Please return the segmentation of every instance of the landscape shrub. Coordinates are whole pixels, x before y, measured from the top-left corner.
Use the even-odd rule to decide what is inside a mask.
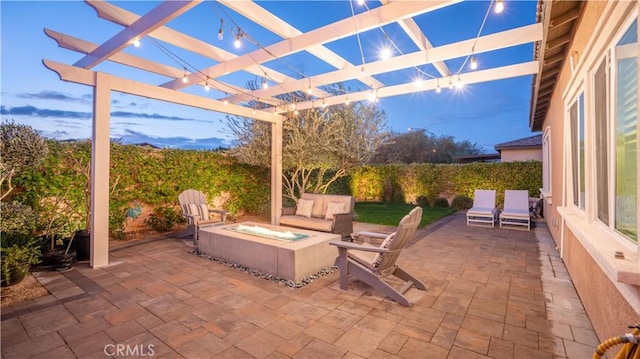
[[[447,199],[442,197],[438,197],[434,202],[433,206],[436,207],[448,208],[449,206],[448,200]]]
[[[145,224],[154,230],[158,232],[168,232],[173,228],[175,224],[182,222],[182,217],[180,213],[171,207],[164,206],[154,207],[154,211],[144,222]]]
[[[467,210],[473,207],[473,200],[470,198],[466,196],[457,196],[452,200],[451,207],[460,210]]]
[[[429,205],[429,200],[427,196],[421,195],[416,198],[416,204],[419,206],[424,207],[428,207]]]

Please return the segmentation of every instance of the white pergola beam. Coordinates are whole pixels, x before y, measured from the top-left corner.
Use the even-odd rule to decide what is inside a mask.
[[[254,114],[252,109],[238,105],[230,104],[225,105],[223,102],[186,93],[178,92],[164,88],[118,77],[109,74],[111,90],[115,91],[188,106],[208,110],[240,116],[272,123],[279,115],[272,111],[257,110]],[[58,74],[62,80],[91,86],[95,86],[95,80],[94,71],[89,70],[44,59],[43,63],[46,67]]]
[[[370,75],[392,72],[406,68],[413,65],[418,65],[462,57],[470,53],[471,48],[475,45],[474,53],[481,53],[537,41],[542,38],[542,24],[533,24],[514,29],[483,36],[477,39],[471,39],[437,47],[367,64],[366,73]],[[312,82],[318,84],[330,84],[348,80],[361,75],[361,71],[357,68],[349,68],[338,70],[311,77]],[[302,79],[281,84],[280,86],[264,89],[253,90],[250,95],[263,98],[303,89],[305,84],[310,79]]]
[[[208,43],[167,27],[163,26],[146,35],[159,40],[177,46],[194,53],[219,62],[224,62],[237,57],[236,55],[214,46]],[[141,17],[126,10],[104,1],[88,0],[87,3],[94,8],[99,17],[123,26],[129,26]],[[264,76],[265,71],[269,78],[279,83],[293,79],[288,76],[263,66],[254,65],[241,69],[257,76]],[[204,80],[196,76],[190,79],[190,84],[198,83],[203,84]],[[184,72],[182,72],[178,78],[182,78]],[[319,93],[328,94],[318,90]],[[208,76],[211,78],[218,76]]]
[[[246,1],[218,0],[223,4],[242,15],[263,27],[285,39],[302,35],[302,32],[297,29],[252,1]],[[320,44],[309,47],[306,51],[338,69],[353,67],[354,65],[326,47]],[[367,86],[381,87],[385,85],[373,77],[369,77],[365,80],[360,81]]]
[[[462,74],[460,76],[465,85],[511,78],[535,74],[538,70],[538,60],[529,62]],[[437,89],[438,84],[445,92],[449,83],[444,83],[438,79],[432,79],[427,81],[423,81],[422,85],[418,90],[413,82],[392,86],[388,86],[377,90],[377,97],[382,98]],[[320,101],[308,101],[297,104],[296,109],[301,110],[308,109],[314,107],[320,107],[323,103],[328,106],[333,105],[343,104],[348,100],[352,102],[368,100],[371,92],[372,91],[368,90],[324,98]],[[289,109],[278,108],[278,113],[290,112]]]
[[[207,74],[211,77],[216,77],[241,70],[247,67],[302,51],[312,46],[341,39],[355,34],[356,30],[361,33],[396,21],[439,9],[462,0],[434,0],[429,2],[413,1],[403,1],[390,3],[372,10],[310,31],[298,36],[267,46],[263,49],[259,49],[220,64],[209,67],[200,71]],[[161,86],[177,90],[186,86],[179,78]]]
[[[165,76],[172,78],[182,77],[184,74],[184,69],[180,69],[143,58],[122,52],[118,52],[109,58],[110,61]],[[69,35],[60,33],[49,29],[44,29],[45,34],[56,41],[59,47],[86,54],[98,47],[98,45]],[[234,95],[243,101],[248,101],[254,99],[249,95],[244,94],[247,90],[243,88],[214,79],[211,79],[210,84],[219,91],[229,93]],[[267,103],[273,106],[279,105],[279,101],[267,98],[262,98],[261,102]]]
[[[405,19],[398,22],[401,27],[417,46],[422,50],[427,50],[433,48],[433,46],[426,36],[423,33],[417,24],[413,19]],[[440,74],[442,76],[447,76],[451,73],[449,69],[446,64],[442,61],[437,61],[432,63],[432,64]]]
[[[129,45],[135,39],[142,37],[171,20],[199,4],[203,0],[196,0],[182,1],[174,0],[163,2],[148,13],[89,53],[75,63],[74,66],[89,69],[93,67]]]

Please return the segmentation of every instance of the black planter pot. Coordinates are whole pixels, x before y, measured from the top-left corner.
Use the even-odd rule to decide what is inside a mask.
[[[29,263],[23,263],[11,269],[9,273],[9,278],[5,278],[3,272],[0,279],[0,286],[4,287],[11,286],[15,285],[21,282],[29,271],[30,265]]]
[[[86,230],[76,231],[75,234],[74,239],[76,255],[76,261],[90,261],[90,232]]]
[[[39,265],[40,267],[44,267],[46,268],[51,267],[54,265],[54,261],[53,256],[57,254],[60,255],[64,254],[65,249],[59,248],[55,248],[53,249],[46,249],[42,250],[41,262]]]
[[[52,255],[53,265],[53,269],[60,271],[65,271],[71,269],[75,260],[76,252],[69,252],[65,255],[64,251],[61,253],[56,253]]]

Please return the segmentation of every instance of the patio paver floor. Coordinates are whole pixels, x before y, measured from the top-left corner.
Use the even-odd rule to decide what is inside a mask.
[[[112,352],[117,344],[123,344],[149,355],[152,347],[153,357],[225,358],[586,358],[591,356],[598,341],[544,222],[537,222],[531,231],[465,226],[464,213],[458,213],[420,230],[402,253],[398,263],[426,282],[426,292],[411,289],[407,294],[412,306],[403,307],[358,281],[351,280],[349,292],[338,290],[339,272],[334,272],[300,289],[291,289],[191,254],[192,247],[180,239],[157,240],[112,251],[108,268],[92,269],[85,264],[78,264],[70,272],[36,272],[37,279],[50,291],[50,295],[2,310],[2,358],[53,357],[106,357],[105,346]],[[356,230],[372,229],[370,225],[356,223]]]

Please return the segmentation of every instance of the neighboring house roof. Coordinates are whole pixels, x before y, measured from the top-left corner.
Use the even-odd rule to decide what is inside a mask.
[[[455,157],[453,158],[454,162],[459,163],[485,162],[490,161],[500,160],[500,158],[501,158],[499,153],[496,153],[492,154],[485,154],[475,155],[461,156]]]
[[[499,152],[506,149],[519,149],[542,148],[542,133],[534,136],[518,139],[511,141],[497,144],[493,147]]]
[[[556,81],[564,64],[569,55],[566,53],[572,42],[577,24],[581,17],[584,7],[584,1],[538,0],[538,7],[537,22],[543,21],[543,39],[534,45],[534,59],[540,62],[539,73],[533,76],[532,85],[530,116],[529,125],[532,132],[541,131],[543,122],[549,107],[551,97],[555,88]]]

